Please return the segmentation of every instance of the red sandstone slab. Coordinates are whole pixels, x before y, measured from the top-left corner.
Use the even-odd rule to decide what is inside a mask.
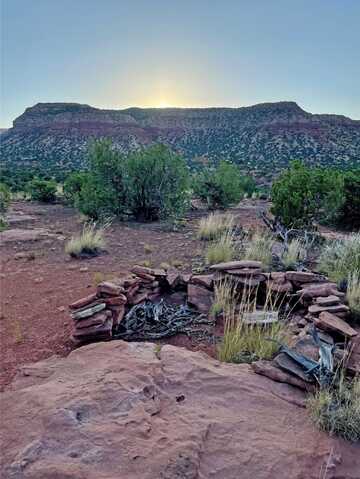
[[[327,330],[334,331],[343,335],[346,337],[353,337],[357,335],[357,331],[353,329],[350,325],[340,318],[335,315],[325,311],[326,312],[321,312],[319,318],[314,318],[315,324],[321,329]]]

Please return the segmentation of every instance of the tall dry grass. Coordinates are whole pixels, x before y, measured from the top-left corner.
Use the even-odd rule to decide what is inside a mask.
[[[356,318],[360,318],[360,271],[354,271],[351,273],[349,273],[348,277],[346,297],[349,306],[351,311]]]
[[[223,234],[220,238],[211,242],[206,249],[205,258],[206,256],[206,262],[209,266],[217,263],[231,261],[236,257],[237,248],[232,233],[228,232]]]
[[[302,241],[298,239],[294,239],[289,242],[287,249],[282,253],[281,260],[286,269],[295,268],[297,264],[305,259],[306,253],[304,245]]]
[[[211,213],[205,218],[200,219],[197,234],[197,238],[204,240],[214,240],[218,238],[225,233],[230,232],[233,230],[235,220],[233,215],[229,214],[219,213]]]
[[[347,278],[349,274],[360,271],[360,233],[356,233],[344,239],[333,241],[325,246],[319,258],[319,268],[322,272],[326,273],[331,280],[338,282]]]
[[[264,267],[269,267],[272,262],[272,249],[275,242],[273,237],[270,233],[257,230],[251,236],[248,243],[245,248],[243,259],[261,261]]]
[[[288,333],[286,325],[286,320],[280,320],[267,324],[248,323],[246,320],[251,313],[258,312],[256,305],[257,299],[257,288],[245,288],[240,296],[234,288],[225,283],[219,287],[220,298],[218,298],[215,291],[215,302],[223,302],[224,328],[224,335],[218,347],[218,360],[225,362],[249,362],[260,359],[270,359],[275,355],[279,348],[279,342],[283,342],[287,340]],[[262,311],[265,318],[268,313],[278,313],[279,301],[274,300],[272,294],[268,291]]]
[[[88,223],[83,226],[82,232],[78,235],[71,238],[65,247],[65,252],[71,256],[75,257],[79,257],[82,255],[96,255],[99,251],[105,247],[104,231],[107,225],[100,227],[94,222],[92,223]]]

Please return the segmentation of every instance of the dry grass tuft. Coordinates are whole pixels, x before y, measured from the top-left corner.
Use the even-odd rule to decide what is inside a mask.
[[[231,314],[237,300],[238,296],[235,282],[228,278],[225,278],[220,281],[216,282],[214,288],[214,301],[210,310],[211,314],[216,315],[222,312],[225,314],[223,315]]]
[[[105,244],[104,235],[104,231],[105,227],[98,228],[96,223],[89,223],[84,226],[82,231],[79,236],[72,237],[65,247],[65,252],[73,257],[90,256],[98,254],[100,250],[104,248]]]
[[[170,264],[166,262],[162,262],[160,265],[160,269],[161,268],[165,270],[167,270],[171,268],[171,265]]]
[[[234,226],[234,216],[230,214],[211,213],[208,217],[200,219],[197,235],[198,238],[204,240],[214,240],[218,238],[225,233],[231,232]]]
[[[284,319],[267,325],[251,324],[247,324],[244,320],[244,316],[252,312],[256,312],[256,305],[257,289],[251,288],[247,288],[243,290],[241,297],[237,296],[234,289],[230,289],[226,292],[220,288],[221,293],[220,297],[227,301],[223,310],[225,323],[224,330],[224,334],[221,342],[218,347],[218,360],[225,362],[232,362],[236,363],[245,362],[250,362],[260,359],[270,359],[275,355],[279,348],[277,341],[282,342],[286,341],[288,334]],[[275,304],[269,291],[266,298],[265,304],[263,308],[264,313],[276,312]],[[224,290],[228,285],[224,285]],[[221,300],[215,300],[221,302]]]
[[[354,271],[348,275],[347,293],[346,294],[347,301],[352,313],[357,317],[360,317],[360,271]]]
[[[272,262],[272,249],[275,242],[271,234],[258,230],[253,233],[250,240],[245,249],[244,259],[250,260],[261,261],[264,267],[269,267]]]
[[[347,278],[350,273],[359,272],[360,270],[360,233],[356,233],[345,239],[337,240],[327,244],[320,255],[319,265],[319,269],[328,275],[331,280],[339,282]]]
[[[282,254],[281,259],[283,264],[287,269],[296,267],[297,264],[305,259],[306,253],[304,246],[302,241],[298,239],[293,239],[289,244],[287,250]]]
[[[234,243],[234,239],[232,234],[228,232],[222,235],[219,239],[214,241],[210,243],[206,250],[206,263],[210,265],[222,262],[230,261],[234,259],[236,255],[236,247]]]
[[[146,243],[144,245],[144,251],[146,254],[150,254],[153,253],[154,249],[152,246]]]
[[[360,378],[355,378],[351,383],[341,378],[339,386],[318,391],[315,395],[310,398],[308,402],[308,407],[312,418],[319,429],[326,431],[331,435],[338,435],[349,441],[354,442],[360,441]]]

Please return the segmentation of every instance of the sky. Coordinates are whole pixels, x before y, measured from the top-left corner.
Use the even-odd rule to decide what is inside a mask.
[[[1,0],[1,90],[0,127],[10,127],[13,120],[27,108],[39,102],[79,102],[102,108],[122,109],[130,106],[151,107],[181,106],[186,107],[225,106],[238,107],[264,102],[287,100],[296,101],[302,108],[313,113],[337,113],[360,120],[360,0],[113,0]]]

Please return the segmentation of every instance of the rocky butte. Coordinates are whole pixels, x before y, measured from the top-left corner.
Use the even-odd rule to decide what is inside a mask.
[[[303,110],[294,102],[261,103],[247,108],[130,108],[122,110],[105,110],[74,103],[41,103],[29,108],[15,120],[12,127],[1,134],[1,162],[10,167],[36,166],[60,170],[67,170],[86,167],[88,142],[93,138],[110,137],[115,147],[123,151],[158,142],[164,143],[185,156],[190,163],[206,161],[212,162],[222,159],[228,159],[249,170],[272,174],[287,165],[291,159],[303,159],[309,164],[346,168],[360,165],[360,121],[336,115],[312,114]]]

